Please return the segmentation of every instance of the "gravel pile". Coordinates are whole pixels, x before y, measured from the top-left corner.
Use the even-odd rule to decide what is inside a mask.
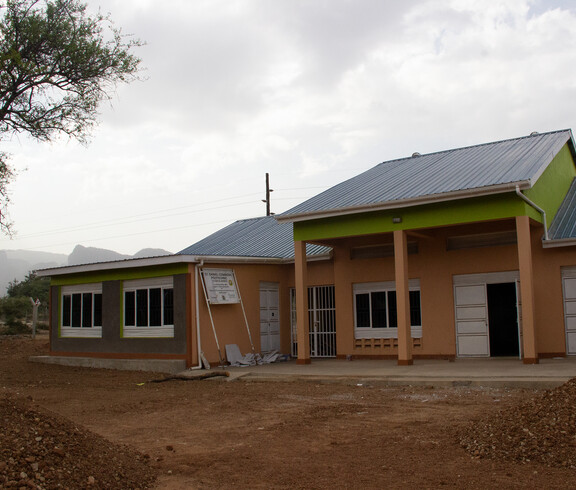
[[[576,377],[560,387],[547,391],[531,400],[520,405],[500,411],[497,415],[479,421],[468,426],[459,435],[461,445],[475,457],[485,457],[525,463],[532,461],[552,467],[576,468]]]
[[[43,412],[33,406],[29,399],[2,398],[0,404],[0,488],[21,488],[44,489],[122,488],[141,489],[149,488],[156,480],[156,472],[147,465],[147,457],[127,447],[114,444],[91,432],[75,425],[67,419]]]

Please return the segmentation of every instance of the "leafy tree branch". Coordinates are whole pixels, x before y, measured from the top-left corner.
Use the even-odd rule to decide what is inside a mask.
[[[119,83],[128,83],[137,79],[141,60],[133,54],[133,49],[142,45],[140,41],[125,35],[114,25],[109,15],[87,13],[87,5],[79,0],[9,0],[0,6],[0,118],[0,140],[12,134],[26,133],[41,141],[50,141],[57,135],[63,134],[85,143],[98,118],[98,108],[101,102],[111,99],[111,93]],[[8,203],[7,186],[15,176],[7,161],[7,155],[0,152],[0,232],[9,233],[11,225],[5,212]]]

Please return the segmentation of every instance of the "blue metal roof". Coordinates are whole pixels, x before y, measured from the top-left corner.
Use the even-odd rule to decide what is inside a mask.
[[[206,256],[251,257],[288,259],[294,257],[294,250],[293,227],[292,223],[278,223],[273,216],[257,218],[240,220],[233,223],[177,253],[180,254]],[[307,243],[307,256],[328,254],[331,248]]]
[[[417,200],[424,203],[428,199],[442,200],[457,192],[479,190],[489,193],[511,191],[502,187],[506,184],[522,183],[525,189],[533,185],[554,157],[567,142],[573,141],[570,129],[541,134],[537,133],[530,136],[411,157],[384,162],[348,180],[337,185],[277,216],[280,220],[305,219],[307,215],[327,214],[382,205],[392,207],[396,204],[401,205],[403,201]]]
[[[549,228],[549,240],[557,240],[572,239],[576,238],[576,179],[574,179],[568,191]]]

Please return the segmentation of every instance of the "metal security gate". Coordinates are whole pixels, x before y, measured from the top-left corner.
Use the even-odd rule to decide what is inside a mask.
[[[336,357],[336,331],[334,285],[328,286],[316,286],[308,288],[309,335],[310,337],[310,353],[311,357]],[[292,348],[292,355],[297,357],[295,289],[291,289],[291,314]]]

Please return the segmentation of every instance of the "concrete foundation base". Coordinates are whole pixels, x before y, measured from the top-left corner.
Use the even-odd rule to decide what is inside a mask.
[[[28,359],[32,362],[70,366],[121,370],[144,371],[175,374],[186,370],[186,364],[185,360],[137,359],[111,359],[84,357],[46,356],[33,356]]]

